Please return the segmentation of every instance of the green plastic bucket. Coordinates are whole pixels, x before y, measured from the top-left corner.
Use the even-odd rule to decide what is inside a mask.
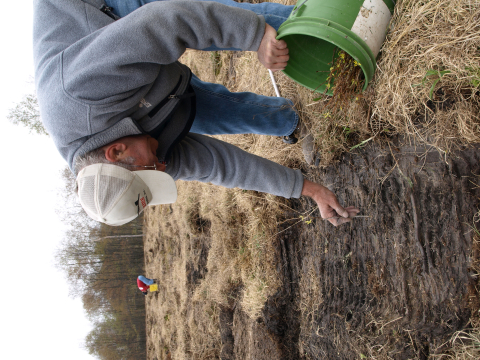
[[[325,92],[326,83],[334,57],[338,55],[338,49],[344,50],[361,65],[365,78],[364,90],[374,75],[376,64],[376,57],[385,39],[387,28],[394,10],[395,0],[298,0],[288,19],[279,27],[277,39],[283,39],[287,43],[290,57],[284,72],[290,78],[300,84],[312,90],[319,92]]]

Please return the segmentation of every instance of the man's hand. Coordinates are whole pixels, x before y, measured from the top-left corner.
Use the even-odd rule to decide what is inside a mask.
[[[311,197],[317,203],[322,218],[326,219],[335,226],[337,226],[351,221],[351,220],[360,210],[352,206],[344,208],[340,205],[334,193],[325,187],[319,184],[317,184],[305,179],[302,194],[303,195]]]
[[[265,32],[258,50],[257,51],[258,58],[261,63],[268,69],[274,71],[283,70],[286,66],[289,58],[287,45],[285,41],[276,39],[277,34],[274,28],[267,24],[266,23]]]

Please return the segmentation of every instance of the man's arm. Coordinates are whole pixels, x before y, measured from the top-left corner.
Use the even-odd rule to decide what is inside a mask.
[[[227,48],[232,47],[250,51],[258,51],[265,32],[265,20],[251,11],[236,8],[213,2],[193,1],[162,1],[147,4],[127,16],[99,29],[68,47],[62,56],[64,83],[65,90],[75,98],[96,100],[94,95],[83,93],[81,89],[88,89],[91,93],[91,88],[100,89],[94,92],[102,95],[104,100],[109,95],[114,102],[119,91],[127,97],[130,91],[151,83],[159,73],[159,65],[172,64],[183,54],[186,48],[201,49],[214,45],[219,48]],[[119,84],[116,88],[110,85],[115,81]]]
[[[167,165],[166,172],[176,180],[193,180],[208,182],[230,188],[238,187],[242,189],[258,191],[288,198],[298,198],[302,195],[309,196],[317,202],[322,218],[328,218],[331,223],[336,226],[350,221],[359,210],[352,207],[343,208],[333,193],[323,186],[304,179],[300,171],[288,168],[261,157],[246,152],[232,145],[211,137],[190,133],[174,150],[171,163]]]
[[[211,137],[190,133],[173,149],[170,163],[167,165],[166,172],[176,180],[180,179],[188,181],[194,180],[218,185],[229,188],[238,188],[258,191],[288,198],[300,198],[303,186],[303,176],[300,171],[288,168],[266,159],[244,151],[235,146]]]

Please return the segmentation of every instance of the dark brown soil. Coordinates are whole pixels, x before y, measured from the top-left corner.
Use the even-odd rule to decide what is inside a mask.
[[[336,164],[327,168],[308,171],[307,177],[325,184],[336,193],[342,204],[358,206],[367,218],[357,218],[352,223],[336,228],[318,217],[311,223],[285,223],[277,242],[278,272],[285,286],[267,302],[261,318],[251,321],[237,305],[232,309],[223,309],[220,321],[223,342],[222,359],[357,359],[366,356],[388,357],[395,359],[427,359],[430,355],[448,352],[448,341],[454,332],[466,328],[470,318],[479,312],[479,298],[471,264],[478,256],[478,249],[472,249],[474,216],[478,212],[480,161],[479,148],[467,149],[442,157],[437,151],[420,146],[406,145],[397,140],[390,146],[371,144],[355,154],[347,154]],[[314,204],[307,199],[294,201],[295,210],[307,210]],[[285,214],[286,218],[294,218],[296,214]]]

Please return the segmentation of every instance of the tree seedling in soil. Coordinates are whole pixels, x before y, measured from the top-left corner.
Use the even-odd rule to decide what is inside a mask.
[[[476,68],[468,67],[466,69],[469,73],[469,74],[472,78],[470,81],[470,82],[475,88],[479,88],[480,86],[480,68]]]
[[[427,80],[428,77],[430,81],[431,79],[432,81],[432,77],[436,76],[438,78],[433,78],[434,80],[430,88],[429,95],[430,100],[433,100],[433,92],[437,84],[445,74],[451,73],[451,71],[447,70],[442,71],[430,69],[431,70],[428,70],[421,83],[413,85],[414,87],[419,86],[424,86]]]
[[[366,145],[369,141],[370,141],[375,137],[371,137],[350,148],[350,152],[351,151],[357,148],[361,148]]]

